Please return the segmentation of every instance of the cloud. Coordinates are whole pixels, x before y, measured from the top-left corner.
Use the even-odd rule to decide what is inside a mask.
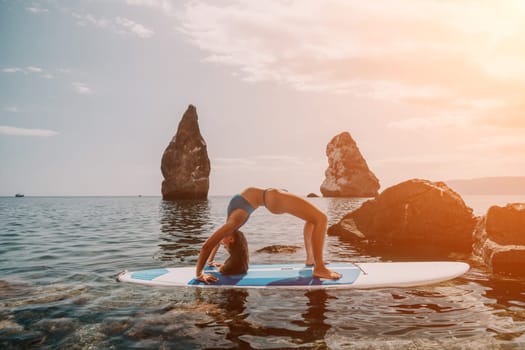
[[[249,168],[253,167],[256,163],[252,160],[243,158],[226,158],[218,157],[213,160],[213,167],[216,168],[222,169],[229,168]]]
[[[73,84],[72,82],[73,89],[77,94],[84,95],[89,95],[93,93],[92,89],[88,87],[85,83],[78,82],[74,82]]]
[[[513,135],[503,134],[486,136],[482,137],[462,146],[462,149],[484,155],[493,152],[498,153],[522,155],[525,151],[525,138],[519,133]]]
[[[479,119],[479,122],[486,125],[510,129],[525,129],[525,103],[522,99],[514,101],[510,100],[506,102],[508,103],[496,105],[486,109]]]
[[[43,71],[43,69],[39,67],[29,66],[27,68],[26,66],[26,71],[33,73],[42,73]]]
[[[5,107],[4,110],[8,112],[15,113],[19,113],[20,111],[18,107],[16,106],[7,106],[9,107]]]
[[[213,160],[213,167],[223,169],[227,168],[260,169],[285,169],[303,167],[307,165],[307,162],[303,159],[297,156],[281,155],[255,155],[242,158],[228,158],[218,157]]]
[[[174,8],[171,1],[167,0],[125,0],[128,5],[145,7],[152,8],[160,10],[166,14],[171,15],[174,13]]]
[[[258,163],[263,163],[277,165],[285,165],[289,166],[292,165],[301,166],[305,164],[305,161],[301,158],[295,156],[281,155],[258,155],[254,157],[254,160],[260,162]]]
[[[29,66],[25,67],[11,67],[3,68],[0,72],[7,74],[14,74],[21,73],[25,75],[33,75],[35,74],[43,78],[48,79],[53,79],[54,75],[40,67],[32,66]]]
[[[77,23],[79,26],[83,26],[92,25],[98,28],[106,28],[110,26],[110,22],[107,20],[103,18],[98,19],[93,16],[94,15],[88,14],[81,14],[73,13],[72,16],[77,19]]]
[[[16,67],[11,67],[7,68],[3,68],[2,71],[2,72],[7,73],[15,73],[22,72],[24,71],[20,68]]]
[[[469,127],[472,123],[472,119],[464,116],[450,115],[440,115],[427,117],[415,118],[410,118],[391,122],[387,124],[387,127],[396,129],[409,130],[415,130],[441,128],[453,127],[456,128],[465,128]]]
[[[448,164],[449,163],[460,164],[472,160],[473,156],[471,154],[465,153],[456,152],[454,153],[427,153],[427,154],[396,156],[391,157],[372,161],[370,163],[376,166],[387,164],[410,165],[418,164],[423,165]],[[479,158],[481,159],[481,155]]]
[[[115,23],[123,29],[135,34],[136,35],[141,38],[148,38],[154,35],[154,31],[145,27],[142,25],[128,19],[126,18],[118,17],[115,19]]]
[[[398,180],[405,178],[408,173],[411,177],[432,178],[441,180],[452,177],[478,177],[482,174],[522,174],[525,162],[522,156],[525,152],[525,139],[517,132],[513,135],[504,134],[483,136],[463,140],[452,148],[448,150],[444,147],[425,150],[424,145],[411,151],[382,158],[368,160],[371,168],[381,174],[383,179],[394,176]]]
[[[40,129],[21,128],[9,126],[0,125],[0,134],[16,136],[31,136],[46,137],[55,136],[59,134],[58,132],[52,130]]]
[[[11,67],[3,68],[2,71],[4,73],[13,74],[13,73],[34,74],[50,74],[45,72],[43,68],[34,66],[29,66],[25,67]]]
[[[84,27],[91,25],[100,29],[107,29],[115,33],[123,35],[131,34],[144,39],[152,37],[155,33],[153,30],[141,24],[124,17],[119,16],[111,20],[104,18],[98,18],[91,14],[87,13],[83,14],[73,13],[72,16],[77,20],[77,24]]]
[[[205,61],[234,67],[236,76],[250,83],[271,81],[303,91],[329,92],[428,108],[428,122],[409,120],[396,126],[401,127],[425,127],[439,115],[468,115],[468,121],[473,122],[475,116],[496,119],[497,110],[488,109],[491,118],[479,105],[490,104],[509,106],[505,112],[513,115],[517,110],[512,101],[525,99],[525,28],[522,24],[525,8],[520,1],[496,2],[456,1],[411,0],[356,2],[337,0],[270,1],[260,2],[240,1],[224,3],[214,1],[196,0],[188,3],[177,17],[178,30],[186,36],[188,41],[205,53]],[[157,1],[127,1],[133,3],[159,7]],[[449,120],[443,126],[454,123]]]
[[[30,12],[35,14],[48,13],[49,11],[48,9],[44,8],[43,9],[40,5],[33,3],[33,5],[31,6],[26,7],[26,10]]]

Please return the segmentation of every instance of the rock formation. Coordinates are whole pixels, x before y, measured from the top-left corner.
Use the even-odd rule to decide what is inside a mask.
[[[431,182],[427,180],[412,179],[384,190],[376,199],[367,201],[359,208],[346,215],[336,224],[329,228],[328,233],[334,235],[339,235],[357,244],[361,243],[365,245],[386,246],[396,249],[406,249],[406,247],[429,247],[433,249],[448,252],[470,253],[472,251],[473,233],[477,220],[473,215],[471,208],[467,207],[461,197],[442,182]]]
[[[485,216],[483,216],[476,228],[475,235],[474,253],[482,258],[491,270],[496,273],[519,276],[525,276],[525,241],[525,203],[508,204],[504,207],[494,206],[490,207]]]
[[[161,166],[161,170],[164,177],[162,184],[162,195],[164,200],[189,199],[207,199],[209,187],[210,163],[207,152],[207,146],[200,132],[196,109],[193,105],[189,105],[178,126],[177,132],[167,147],[162,157]]]
[[[321,193],[326,197],[376,197],[378,194],[379,182],[375,175],[370,171],[366,162],[359,150],[356,143],[348,132],[343,132],[332,139],[327,146],[326,151],[329,165],[325,173],[325,179],[320,188]]]

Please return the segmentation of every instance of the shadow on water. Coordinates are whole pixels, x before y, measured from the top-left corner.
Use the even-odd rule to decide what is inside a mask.
[[[200,247],[210,234],[213,224],[210,215],[210,207],[208,201],[196,200],[182,200],[178,201],[162,201],[160,206],[161,242],[159,245],[160,249],[155,258],[164,261],[176,261],[183,262],[189,257],[193,257],[198,256]]]

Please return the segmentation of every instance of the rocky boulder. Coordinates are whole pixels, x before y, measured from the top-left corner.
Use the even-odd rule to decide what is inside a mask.
[[[473,213],[471,208],[467,207],[461,197],[443,182],[431,182],[427,180],[413,179],[391,187],[382,192],[377,198],[367,201],[359,208],[346,215],[336,224],[330,227],[328,233],[332,235],[339,235],[352,242],[365,246],[388,247],[389,250],[402,249],[406,251],[407,247],[416,253],[415,247],[427,247],[432,250],[448,252],[470,253],[472,249],[473,233],[477,220]]]
[[[508,204],[504,207],[494,206],[490,207],[486,215],[482,217],[475,230],[475,236],[474,253],[482,258],[489,268],[495,273],[517,276],[525,276],[525,232],[525,203]]]
[[[329,165],[325,173],[325,179],[321,185],[320,190],[324,197],[376,197],[380,186],[378,178],[371,172],[356,143],[348,132],[343,132],[332,139],[327,146],[326,151]]]
[[[196,108],[191,104],[184,114],[180,122],[176,133],[164,152],[161,162],[161,170],[164,177],[162,184],[162,195],[164,200],[189,199],[207,199],[209,188],[210,162],[207,152],[207,146],[200,132]]]

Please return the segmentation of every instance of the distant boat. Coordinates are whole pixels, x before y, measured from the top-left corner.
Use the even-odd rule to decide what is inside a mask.
[[[15,196],[16,197],[24,197],[24,194],[20,193],[16,193]]]

